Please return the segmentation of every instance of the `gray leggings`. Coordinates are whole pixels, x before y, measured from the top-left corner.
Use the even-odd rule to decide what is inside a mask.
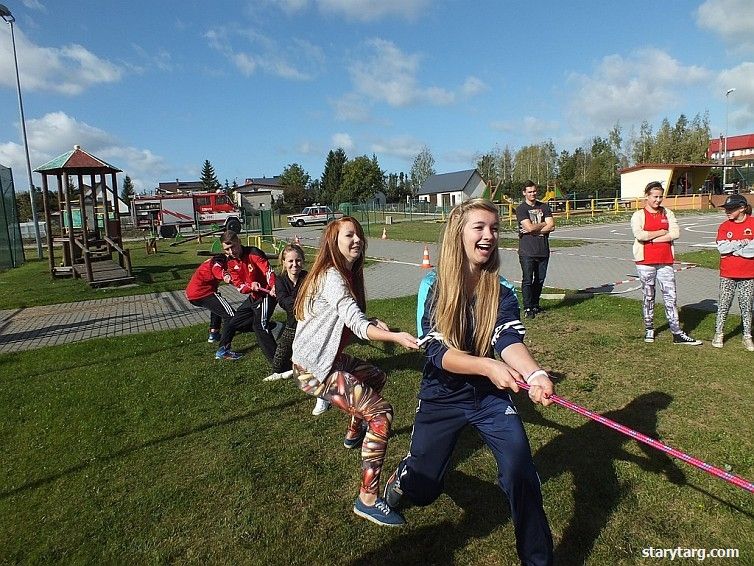
[[[643,315],[645,328],[652,329],[654,325],[655,287],[658,282],[663,296],[666,316],[670,330],[674,335],[681,332],[678,315],[675,273],[672,265],[647,265],[637,264],[637,272],[642,286],[643,296]]]
[[[718,309],[717,313],[715,333],[723,333],[726,319],[734,297],[737,289],[738,291],[738,297],[743,326],[743,336],[752,337],[752,303],[754,296],[754,279],[733,279],[720,277]]]

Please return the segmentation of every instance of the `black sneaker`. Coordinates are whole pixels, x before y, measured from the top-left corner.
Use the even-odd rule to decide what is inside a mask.
[[[673,335],[673,344],[689,345],[692,346],[702,345],[702,341],[694,339],[683,332]]]
[[[525,309],[524,314],[525,318],[530,319],[534,319],[536,315],[535,311],[532,309]]]

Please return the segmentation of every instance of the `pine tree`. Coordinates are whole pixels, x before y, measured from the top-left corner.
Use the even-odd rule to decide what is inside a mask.
[[[214,169],[209,160],[205,160],[202,170],[201,177],[201,181],[203,186],[205,190],[214,192],[222,187],[217,177]]]
[[[135,193],[134,187],[130,177],[126,175],[123,181],[122,191],[121,194],[121,198],[126,204],[130,206],[131,201]]]
[[[320,183],[320,200],[324,203],[334,203],[336,197],[341,187],[343,176],[343,167],[347,160],[347,157],[344,150],[340,147],[335,150],[331,150],[328,154]]]

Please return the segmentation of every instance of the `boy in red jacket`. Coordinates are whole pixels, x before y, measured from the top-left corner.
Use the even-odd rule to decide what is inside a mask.
[[[191,304],[210,310],[210,324],[208,342],[218,342],[220,338],[220,331],[223,322],[227,323],[235,314],[233,307],[218,292],[219,281],[231,282],[230,275],[227,270],[227,257],[223,255],[216,255],[201,263],[192,276],[185,291],[185,296]]]
[[[221,238],[224,253],[228,258],[227,269],[232,284],[242,293],[248,295],[248,299],[240,305],[228,323],[224,325],[220,339],[220,346],[215,355],[216,359],[237,360],[242,356],[229,348],[236,332],[246,330],[250,326],[254,330],[260,348],[270,362],[274,359],[276,343],[271,333],[269,322],[276,305],[275,282],[275,275],[263,251],[258,248],[242,246],[237,234],[231,231],[226,231]]]

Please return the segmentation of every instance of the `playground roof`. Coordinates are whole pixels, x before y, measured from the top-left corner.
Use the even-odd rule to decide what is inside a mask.
[[[122,171],[118,168],[104,161],[81,149],[77,144],[73,149],[49,161],[36,169],[35,172],[46,173],[61,173],[65,171],[88,174],[97,173],[117,173]]]

